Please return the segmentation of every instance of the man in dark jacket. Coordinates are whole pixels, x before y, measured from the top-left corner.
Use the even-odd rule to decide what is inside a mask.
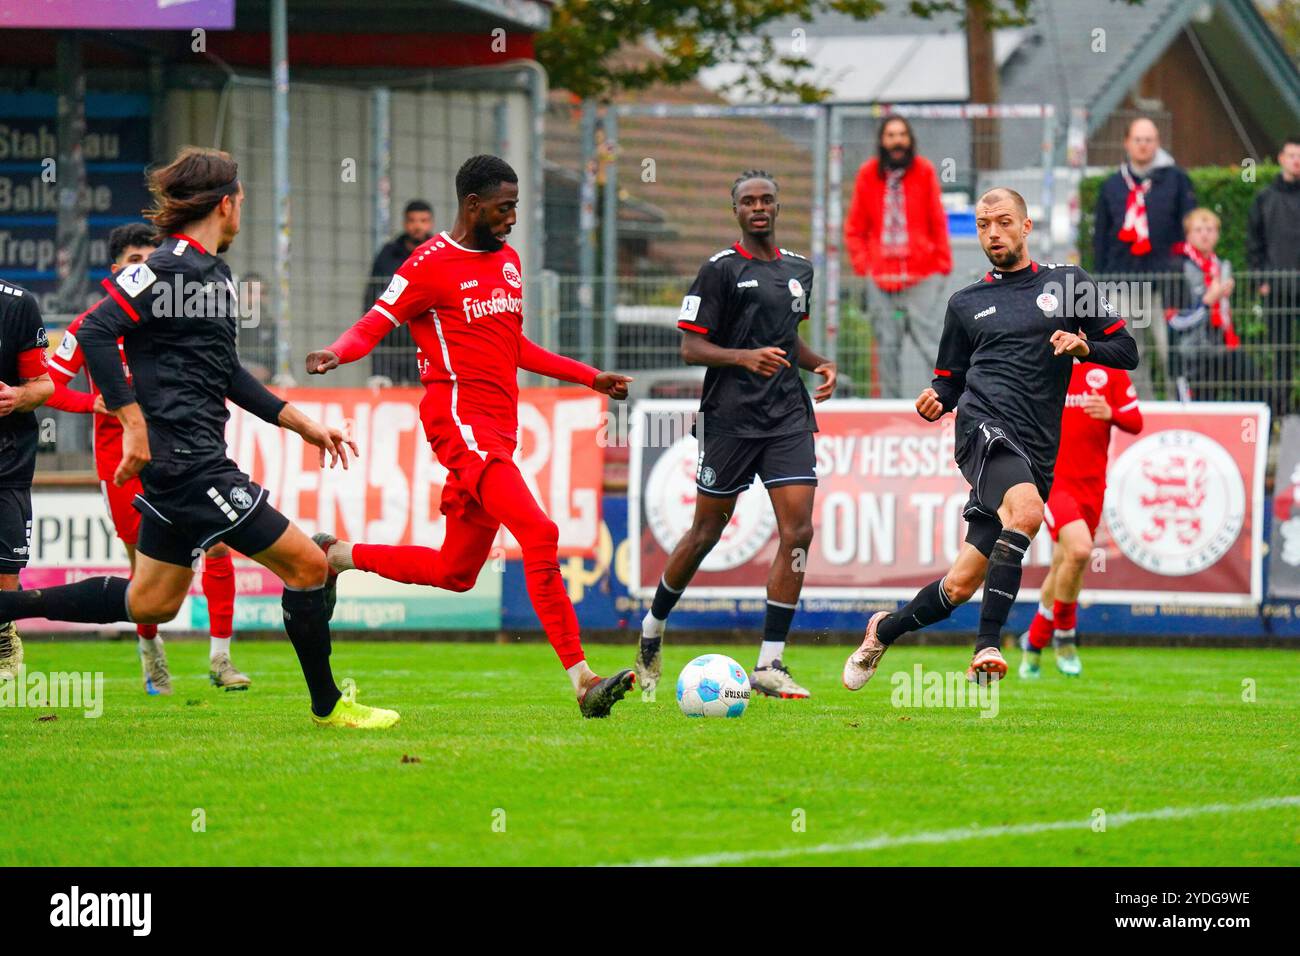
[[[422,200],[412,200],[405,206],[403,232],[382,247],[378,252],[371,267],[363,299],[363,310],[368,310],[383,293],[393,276],[414,250],[433,235],[434,215],[430,204]],[[371,357],[372,375],[386,377],[395,384],[416,385],[419,381],[415,357],[415,347],[409,329],[402,327],[393,330],[387,337],[383,348],[373,352]]]
[[[1171,248],[1183,240],[1183,219],[1197,204],[1189,176],[1160,145],[1159,132],[1152,120],[1141,116],[1129,123],[1124,140],[1126,160],[1102,185],[1095,208],[1094,229],[1094,272],[1105,280],[1129,273],[1163,273],[1164,280],[1154,280],[1152,291],[1162,302],[1175,293],[1182,266],[1172,261]],[[1141,391],[1151,394],[1151,368],[1167,366],[1168,348],[1161,303],[1153,303],[1152,315],[1132,314],[1135,332],[1144,351],[1144,360],[1135,381]]]
[[[1256,194],[1248,218],[1247,245],[1247,263],[1250,270],[1260,273],[1258,288],[1269,330],[1268,344],[1272,346],[1274,386],[1271,403],[1275,414],[1284,414],[1292,410],[1292,397],[1295,362],[1295,317],[1300,308],[1300,277],[1295,272],[1300,269],[1300,134],[1287,137],[1278,156],[1281,171],[1272,183]],[[1291,274],[1278,275],[1283,269]]]

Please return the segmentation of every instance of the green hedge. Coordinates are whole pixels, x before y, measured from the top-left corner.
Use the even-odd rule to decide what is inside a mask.
[[[1188,170],[1199,205],[1213,209],[1222,220],[1221,236],[1217,251],[1221,258],[1228,259],[1238,271],[1246,269],[1246,234],[1249,210],[1255,194],[1273,181],[1280,170],[1276,165],[1260,165],[1255,169],[1255,182],[1243,182],[1243,170],[1238,167],[1201,167]],[[1085,177],[1080,184],[1080,207],[1083,211],[1079,223],[1078,244],[1082,265],[1087,269],[1093,269],[1093,233],[1094,211],[1101,186],[1110,173],[1100,176]]]

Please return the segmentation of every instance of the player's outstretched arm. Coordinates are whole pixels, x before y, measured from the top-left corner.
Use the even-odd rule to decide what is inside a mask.
[[[329,467],[333,468],[340,463],[345,470],[349,467],[348,451],[350,450],[353,458],[359,458],[359,450],[354,439],[340,429],[326,426],[309,418],[292,404],[285,402],[278,416],[277,425],[300,435],[305,442],[320,449],[320,466],[325,467],[327,452],[330,458]]]
[[[335,342],[326,348],[309,353],[306,359],[306,370],[308,374],[324,374],[340,365],[356,361],[370,353],[395,326],[392,320],[373,308],[338,338]]]
[[[625,399],[628,394],[628,385],[633,379],[615,372],[602,372],[575,359],[550,352],[525,337],[521,337],[519,368],[531,372],[559,380],[579,384],[616,399]]]

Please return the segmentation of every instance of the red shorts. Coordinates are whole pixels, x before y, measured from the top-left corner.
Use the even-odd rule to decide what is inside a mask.
[[[1053,542],[1058,540],[1059,529],[1077,520],[1083,520],[1088,527],[1090,536],[1095,536],[1098,527],[1103,506],[1103,500],[1093,495],[1084,495],[1069,487],[1054,487],[1049,496],[1044,512],[1044,519]]]
[[[518,437],[489,421],[462,418],[458,420],[447,415],[445,407],[439,408],[446,396],[432,387],[421,402],[420,413],[426,436],[438,461],[451,473],[443,489],[440,510],[449,517],[457,516],[485,527],[496,528],[500,524],[482,506],[478,491],[484,470],[491,461],[498,460],[512,463]]]
[[[134,547],[138,539],[141,515],[133,506],[135,495],[144,493],[138,476],[130,480],[122,487],[118,487],[109,479],[100,481],[102,493],[117,535],[123,543]]]
[[[134,497],[144,491],[138,477],[133,478],[120,488],[113,483],[113,476],[122,458],[122,431],[115,419],[110,419],[107,425],[101,423],[97,414],[94,431],[95,447],[94,458],[102,494],[118,537],[123,543],[133,547],[137,544],[141,515],[133,506]]]

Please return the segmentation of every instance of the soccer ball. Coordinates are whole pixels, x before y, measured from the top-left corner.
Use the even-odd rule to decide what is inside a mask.
[[[744,714],[751,694],[750,684],[746,671],[733,659],[721,654],[706,654],[694,659],[681,671],[676,686],[676,697],[681,710],[687,717],[739,717]]]

